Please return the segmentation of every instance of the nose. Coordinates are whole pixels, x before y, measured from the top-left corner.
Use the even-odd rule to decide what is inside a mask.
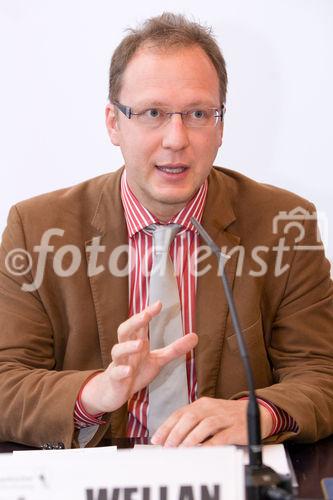
[[[181,150],[185,148],[189,145],[188,131],[186,127],[183,122],[181,114],[173,114],[163,128],[163,134],[162,145],[164,148],[171,149],[175,151]]]

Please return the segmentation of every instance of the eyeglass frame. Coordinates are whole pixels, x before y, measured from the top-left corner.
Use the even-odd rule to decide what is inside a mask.
[[[129,119],[133,116],[137,116],[143,114],[141,113],[135,113],[133,112],[131,107],[122,104],[117,101],[111,101],[111,103]],[[222,108],[216,108],[212,107],[207,109],[216,110],[217,112],[221,111],[221,113],[216,115],[216,118],[220,118],[222,123],[226,109],[224,102],[221,107]],[[172,112],[167,112],[167,113],[171,119],[171,115],[178,114],[182,116],[188,114],[188,112],[174,111]],[[155,110],[155,107],[150,108]],[[158,109],[158,106],[156,106],[156,109]],[[215,125],[216,126],[218,122],[218,120]]]

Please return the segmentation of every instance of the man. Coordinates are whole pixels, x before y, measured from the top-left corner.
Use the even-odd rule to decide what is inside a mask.
[[[312,204],[288,192],[257,183],[237,173],[212,166],[222,140],[227,79],[223,57],[208,30],[179,16],[165,14],[147,21],[140,30],[130,32],[115,51],[110,68],[110,102],[106,109],[106,124],[112,143],[121,148],[126,168],[70,188],[25,201],[12,208],[2,242],[1,257],[0,399],[2,412],[0,439],[38,445],[52,441],[63,441],[66,447],[98,444],[104,436],[151,436],[152,442],[168,446],[246,442],[246,381],[215,258],[198,250],[202,243],[189,218],[195,216],[218,244],[231,256],[225,268],[232,285],[253,370],[260,406],[263,439],[279,442],[290,437],[309,442],[331,434],[333,429],[333,327],[332,288],[328,264],[318,241]],[[163,303],[151,300],[151,273],[157,249],[152,231],[170,223],[179,227],[168,252],[177,275],[183,330],[176,340],[157,349],[151,348],[154,321],[163,315]],[[150,423],[154,383],[166,367],[179,360],[186,368],[186,403],[164,417],[162,405],[156,407],[164,419],[155,427]],[[295,228],[278,222],[300,211],[304,218]],[[184,383],[172,383],[170,390],[175,400],[184,387]],[[25,250],[17,261],[16,249]],[[129,262],[123,248],[129,245]],[[26,263],[29,273],[20,272]]]

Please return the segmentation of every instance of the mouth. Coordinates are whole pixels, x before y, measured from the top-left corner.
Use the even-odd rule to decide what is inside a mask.
[[[160,171],[167,174],[175,175],[179,175],[183,173],[189,168],[187,165],[178,163],[176,164],[170,164],[156,165],[156,168]]]

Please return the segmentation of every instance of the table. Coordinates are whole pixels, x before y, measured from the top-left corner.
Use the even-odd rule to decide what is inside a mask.
[[[303,500],[309,500],[322,499],[323,495],[320,485],[320,479],[324,477],[333,477],[333,435],[314,444],[301,444],[290,441],[284,444],[290,456],[292,462],[299,486],[299,490],[297,498]],[[143,438],[139,440],[124,438],[118,438],[120,439],[106,440],[101,441],[100,446],[115,445],[119,448],[128,448],[133,447],[135,443],[147,444],[147,440]],[[4,442],[0,444],[0,452],[11,452],[15,450],[33,449],[17,443]]]
[[[321,440],[313,444],[301,444],[288,441],[285,445],[290,456],[299,485],[298,499],[314,499],[323,498],[323,494],[320,485],[320,480],[325,477],[333,477],[333,434],[329,437]]]

